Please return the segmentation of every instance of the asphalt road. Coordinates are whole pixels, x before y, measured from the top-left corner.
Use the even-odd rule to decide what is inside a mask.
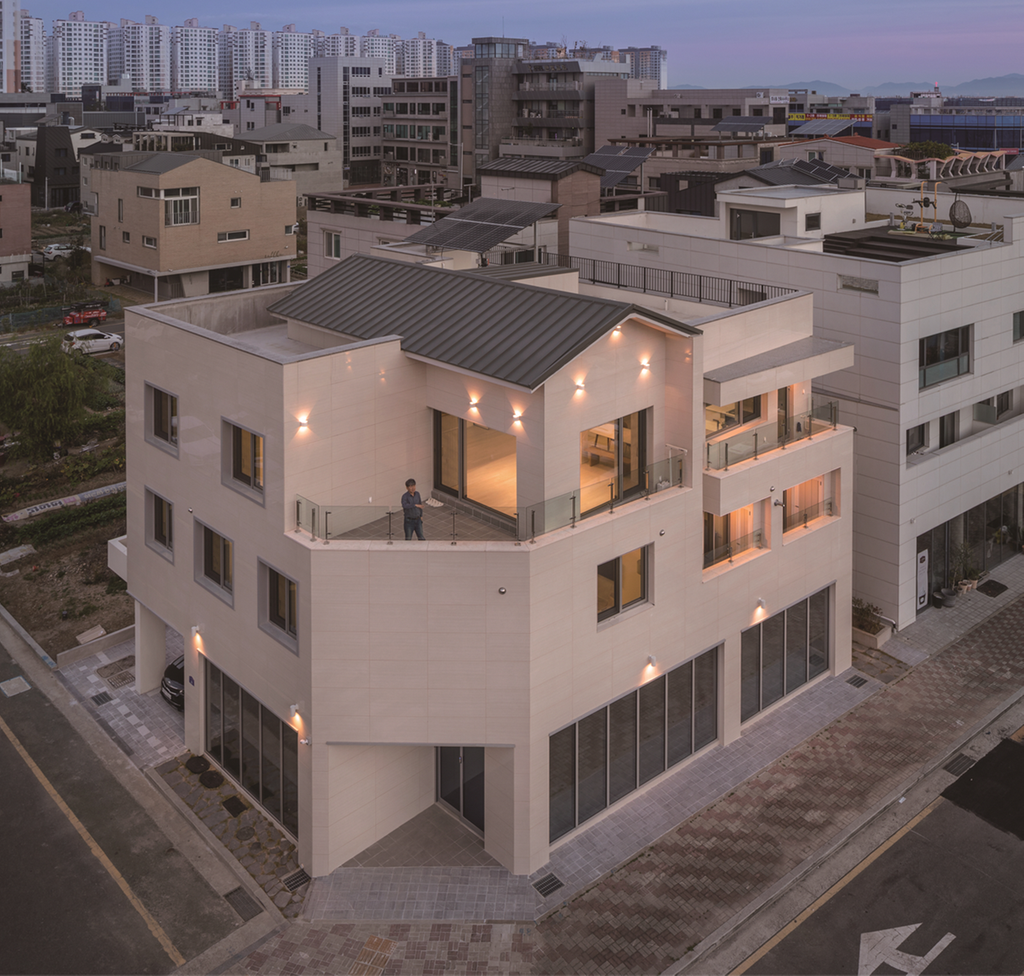
[[[1018,974],[1024,971],[1024,941],[1019,920],[1024,916],[1024,802],[1024,746],[1006,739],[944,792],[897,842],[830,898],[757,961],[741,970],[752,974],[885,973]]]
[[[63,715],[37,688],[8,697],[0,693],[0,822],[3,826],[3,884],[0,889],[0,974],[69,973],[168,973],[230,934],[242,924],[239,917],[209,885],[97,757]],[[4,648],[0,647],[0,682],[21,674]]]

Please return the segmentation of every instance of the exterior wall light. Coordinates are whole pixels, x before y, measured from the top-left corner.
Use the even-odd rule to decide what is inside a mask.
[[[200,625],[196,624],[191,627],[191,635],[193,639],[200,634]]]
[[[757,602],[757,606],[761,609],[765,609],[766,607],[765,598],[759,598]]]
[[[297,703],[289,706],[289,712],[291,718],[295,718],[299,710],[299,706]]]
[[[308,415],[304,415],[298,418],[298,424],[299,430],[306,430],[308,427]]]
[[[650,655],[648,658],[648,667],[656,667],[657,663],[656,655]]]
[[[576,392],[581,392],[584,390],[585,386],[583,379],[578,379],[575,384],[576,388]]]
[[[648,372],[650,368],[650,364],[649,360],[642,360],[641,363],[641,372]]]

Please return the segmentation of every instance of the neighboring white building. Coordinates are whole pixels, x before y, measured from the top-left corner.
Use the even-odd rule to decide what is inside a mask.
[[[398,47],[400,40],[396,34],[382,36],[378,30],[374,29],[359,38],[359,55],[364,58],[371,58],[382,59],[385,63],[384,71],[392,75],[397,74]]]
[[[420,31],[416,38],[398,41],[397,74],[407,77],[443,77],[453,74],[453,46],[439,40],[427,38],[425,32]]]
[[[157,93],[169,91],[171,87],[171,27],[160,24],[155,16],[147,15],[143,24],[122,18],[119,26],[111,28],[108,34],[108,82],[117,85],[124,75],[128,77],[132,91]]]
[[[619,49],[620,60],[626,60],[627,56],[630,64],[630,77],[637,79],[657,81],[659,89],[668,89],[668,52],[657,45],[646,47],[627,47]]]
[[[44,20],[39,17],[33,17],[27,9],[21,8],[18,13],[21,62],[21,84],[33,93],[41,93],[46,91],[46,34]]]
[[[610,289],[579,295],[574,271],[530,268],[459,272],[357,255],[307,283],[127,310],[128,534],[110,552],[137,602],[136,671],[140,691],[156,688],[165,664],[165,623],[186,636],[186,747],[209,756],[297,840],[300,863],[322,876],[437,801],[482,835],[486,850],[516,875],[542,868],[559,842],[586,830],[619,801],[665,775],[686,777],[689,757],[757,732],[757,716],[814,682],[849,669],[852,431],[809,394],[813,377],[851,364],[853,348],[812,337],[812,295],[794,291],[740,310],[658,298],[655,312]],[[404,541],[401,515],[388,525],[410,476],[423,497],[439,499],[458,536]],[[755,431],[763,437],[757,458],[742,453]]]
[[[253,21],[248,28],[238,29],[231,25],[224,25],[218,35],[219,89],[226,99],[234,98],[241,87],[255,89],[273,87],[273,35],[271,31],[261,29],[260,23]]]
[[[83,83],[104,85],[108,83],[107,54],[108,29],[113,25],[106,22],[86,21],[82,10],[70,14],[68,19],[54,20],[47,48],[48,60],[48,91],[62,93],[72,98],[80,97]]]
[[[321,39],[316,55],[318,57],[359,57],[359,36],[350,34],[347,28],[342,27],[338,34],[328,35]]]
[[[273,86],[279,88],[308,88],[309,72],[309,61],[315,54],[317,38],[311,33],[297,32],[294,24],[289,24],[281,31],[273,33]]]
[[[971,236],[940,241],[925,234],[890,233],[889,222],[865,223],[865,191],[802,187],[735,190],[719,195],[717,218],[636,212],[574,219],[570,224],[572,257],[745,279],[747,292],[769,284],[815,291],[815,335],[856,343],[856,366],[815,383],[819,391],[840,400],[843,418],[856,426],[857,466],[853,494],[855,520],[854,593],[878,606],[902,628],[930,605],[934,594],[969,570],[986,571],[1020,550],[1024,528],[1024,356],[1024,216],[1007,215],[1020,207],[1013,201],[986,196],[984,207],[970,198],[978,222],[999,218],[997,230],[976,228]],[[911,197],[906,191],[873,191],[872,212],[885,212]]]
[[[172,31],[171,48],[172,88],[179,92],[196,91],[213,92],[219,90],[218,41],[218,31],[214,28],[200,26],[197,18],[191,18],[184,21],[184,25],[174,27]]]

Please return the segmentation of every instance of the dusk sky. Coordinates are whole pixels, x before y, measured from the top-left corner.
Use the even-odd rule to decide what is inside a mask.
[[[669,51],[669,83],[719,87],[740,87],[817,80],[830,81],[856,90],[890,81],[954,83],[1024,71],[1024,3],[1020,0],[863,0],[856,4],[794,0],[597,0],[560,2],[549,0],[396,0],[367,4],[340,5],[310,0],[295,0],[287,5],[260,0],[240,5],[227,0],[171,0],[160,5],[141,0],[97,0],[83,7],[87,19],[118,21],[123,16],[139,21],[150,12],[171,26],[196,16],[202,26],[246,26],[253,20],[274,31],[291,22],[301,31],[317,28],[334,34],[341,25],[360,35],[373,28],[407,38],[419,31],[460,46],[475,36],[498,35],[525,37],[538,42],[565,39],[597,46],[660,45]],[[49,22],[76,9],[24,0],[32,14]]]

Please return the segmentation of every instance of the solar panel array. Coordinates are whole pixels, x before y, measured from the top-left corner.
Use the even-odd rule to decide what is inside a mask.
[[[631,174],[655,152],[654,147],[625,146],[606,145],[584,158],[584,162],[604,169],[605,173],[601,178],[601,190],[614,188]]]
[[[536,203],[480,198],[407,237],[405,242],[482,253],[489,251],[517,233],[558,209],[559,203]]]

